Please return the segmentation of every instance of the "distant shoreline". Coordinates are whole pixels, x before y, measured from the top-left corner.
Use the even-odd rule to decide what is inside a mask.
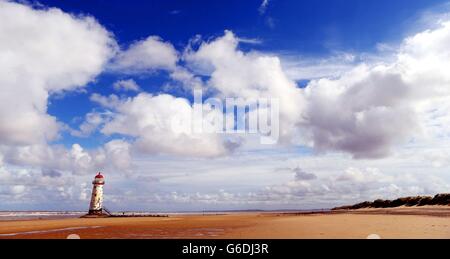
[[[113,212],[114,216],[112,217],[121,217],[123,214],[127,217],[134,217],[132,216],[141,217],[146,215],[159,216],[197,215],[221,215],[255,213],[313,213],[328,212],[332,210],[330,209],[297,210],[286,209],[288,210],[226,210],[220,211],[220,210],[190,211],[167,212],[157,211],[159,212],[151,211],[123,211]],[[72,218],[80,217],[86,215],[87,211],[56,211],[22,210],[18,211],[7,210],[3,211],[0,211],[0,221],[22,220],[45,219]]]
[[[414,196],[398,198],[394,200],[387,200],[379,199],[372,201],[374,202],[367,201],[351,205],[336,207],[332,209],[333,211],[346,210],[354,210],[370,208],[395,208],[403,206],[410,207],[419,206],[417,207],[430,206],[450,206],[450,194],[436,194],[434,197],[430,196]]]

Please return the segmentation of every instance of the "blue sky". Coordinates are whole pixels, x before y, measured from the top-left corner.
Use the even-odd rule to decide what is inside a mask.
[[[124,5],[122,1],[40,1],[44,6],[60,8],[64,11],[78,15],[92,15],[113,34],[120,45],[126,47],[133,42],[144,39],[150,35],[157,35],[173,44],[177,49],[182,50],[195,35],[201,35],[206,39],[220,36],[225,29],[232,31],[241,37],[261,41],[257,44],[242,44],[242,49],[279,53],[287,53],[294,56],[326,57],[339,52],[375,52],[377,44],[384,42],[399,42],[417,21],[425,10],[438,7],[447,2],[442,0],[394,1],[361,1],[357,0],[343,1],[270,1],[264,13],[260,12],[261,0],[244,1],[131,1]],[[56,96],[49,106],[49,113],[69,124],[77,124],[77,120],[96,106],[89,101],[89,94],[72,93],[61,98]],[[169,77],[163,70],[149,75],[138,75],[133,78],[149,92],[158,92]],[[110,86],[115,81],[126,76],[107,73],[99,75],[95,82],[90,83],[89,92],[98,92],[109,96],[113,91]],[[88,147],[94,147],[110,139],[103,137],[88,139],[75,139],[67,133],[60,142],[69,146],[76,141],[81,142]],[[273,25],[268,25],[268,20],[273,20]],[[179,95],[184,93],[174,92]]]
[[[113,32],[120,43],[125,45],[149,35],[158,35],[179,47],[184,47],[187,41],[197,34],[212,37],[222,34],[224,29],[230,29],[239,35],[264,40],[264,44],[256,47],[265,50],[290,51],[311,54],[325,54],[338,48],[345,50],[352,49],[359,51],[364,51],[373,49],[376,43],[381,42],[402,40],[402,34],[425,9],[434,7],[447,2],[440,0],[423,0],[409,1],[405,0],[389,1],[330,0],[314,1],[271,1],[263,15],[258,11],[261,4],[260,0],[238,1],[129,1],[125,4],[121,1],[40,1],[43,5],[58,7],[65,11],[78,14],[90,14],[97,18],[101,24]],[[268,16],[274,20],[274,28],[267,25]]]
[[[0,0],[0,198],[9,202],[0,205],[0,209],[84,209],[89,201],[91,179],[96,171],[104,171],[107,179],[105,204],[114,210],[126,209],[172,211],[183,210],[240,209],[324,208],[369,199],[438,193],[450,187],[450,137],[450,106],[450,82],[447,69],[450,58],[450,4],[442,0],[372,0],[297,1],[279,0],[218,1],[82,1],[78,0],[29,2]],[[200,87],[206,97],[254,99],[272,98],[280,101],[279,120],[280,135],[276,144],[267,145],[259,143],[261,135],[243,134],[197,134],[186,127],[181,135],[170,126],[174,119],[190,120],[194,110],[192,91]],[[223,118],[223,111],[213,110],[211,114]],[[203,106],[204,112],[211,112],[211,107]]]

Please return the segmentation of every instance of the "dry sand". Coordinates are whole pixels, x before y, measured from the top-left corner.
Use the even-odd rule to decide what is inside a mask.
[[[56,219],[50,220],[8,221],[0,222],[0,238],[65,238],[70,234],[76,234],[83,238],[234,238],[268,238],[272,239],[285,238],[366,238],[371,234],[375,234],[383,238],[450,238],[450,207],[399,208],[391,209],[373,209],[341,212],[309,214],[295,213],[240,213],[225,215],[181,215],[167,217],[141,218]]]

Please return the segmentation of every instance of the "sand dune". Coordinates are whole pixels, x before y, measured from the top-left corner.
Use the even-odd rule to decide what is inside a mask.
[[[420,208],[369,209],[349,212],[335,212],[308,214],[300,213],[239,213],[227,215],[180,215],[163,218],[128,218],[68,219],[9,221],[0,222],[0,238],[65,238],[71,234],[76,234],[83,238],[227,238],[355,238],[366,238],[371,234],[375,234],[383,238],[450,238],[450,207],[422,207]]]

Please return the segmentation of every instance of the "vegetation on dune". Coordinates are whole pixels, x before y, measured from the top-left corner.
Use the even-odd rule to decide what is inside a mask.
[[[359,203],[354,205],[344,206],[333,208],[333,210],[352,210],[366,208],[392,208],[402,206],[406,206],[410,207],[414,206],[437,205],[450,205],[450,193],[448,194],[438,194],[433,197],[431,196],[420,196],[406,197],[400,198],[393,200],[386,200],[378,199],[372,202],[367,201]]]

